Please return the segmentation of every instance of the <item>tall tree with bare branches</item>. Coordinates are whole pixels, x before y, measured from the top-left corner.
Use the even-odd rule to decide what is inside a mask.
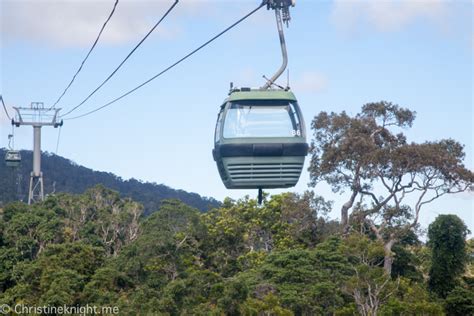
[[[348,192],[349,198],[341,208],[341,222],[344,234],[348,232],[350,227],[349,219],[353,218],[369,227],[379,241],[383,242],[385,254],[384,267],[386,273],[390,274],[393,261],[392,246],[410,230],[414,230],[418,225],[420,211],[424,206],[445,195],[462,192],[470,189],[474,182],[474,174],[463,165],[464,154],[463,146],[454,140],[448,139],[433,142],[409,143],[401,129],[411,127],[417,113],[386,101],[364,104],[360,113],[352,117],[343,112],[339,114],[322,112],[313,119],[312,126],[315,135],[311,145],[311,163],[309,168],[312,186],[322,181],[327,182],[335,192]],[[352,208],[352,217],[348,214]]]

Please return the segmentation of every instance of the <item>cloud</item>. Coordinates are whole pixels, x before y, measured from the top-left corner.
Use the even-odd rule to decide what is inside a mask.
[[[90,45],[97,35],[100,28],[113,7],[113,1],[81,0],[45,0],[41,1],[1,0],[1,32],[4,39],[34,40],[60,46],[82,47]],[[139,38],[146,33],[157,20],[173,4],[172,0],[166,1],[120,0],[114,15],[101,37],[101,42],[105,44],[120,44]],[[180,1],[173,12],[174,18],[189,15],[204,17],[214,12],[210,2],[194,0]],[[180,26],[173,21],[168,20],[157,28],[155,32],[159,37],[167,39],[177,37],[181,32]]]
[[[290,78],[290,86],[294,91],[301,92],[306,92],[315,93],[323,91],[328,87],[328,81],[327,77],[320,73],[312,71],[313,72],[305,72],[295,78],[294,80]]]
[[[89,47],[112,9],[115,0],[0,0],[0,31],[2,39],[0,45],[6,45],[10,40],[34,41],[49,45],[63,47]],[[227,0],[181,0],[170,15],[153,33],[153,38],[168,39],[173,39],[181,36],[191,26],[183,22],[206,23],[210,20],[216,21],[225,25],[247,13],[258,5],[258,1],[248,0],[237,1]],[[101,36],[101,45],[117,45],[136,41],[146,34],[150,29],[172,4],[174,0],[120,0],[112,18]],[[261,14],[251,16],[245,24],[254,31],[259,29],[262,25],[273,25],[274,16],[270,14],[263,14],[261,9]]]
[[[332,19],[336,26],[345,31],[354,31],[361,23],[365,23],[381,32],[397,31],[418,20],[423,19],[434,23],[443,26],[446,22],[450,10],[449,6],[450,2],[445,0],[396,0],[374,1],[358,1],[334,0],[334,5],[332,15]]]

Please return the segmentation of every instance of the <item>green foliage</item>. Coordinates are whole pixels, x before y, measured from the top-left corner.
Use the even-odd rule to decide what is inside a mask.
[[[423,284],[417,283],[405,278],[400,278],[397,282],[397,286],[388,300],[380,309],[380,315],[392,316],[393,315],[428,315],[433,316],[440,315],[438,316],[444,315],[442,305],[437,302],[430,301],[429,293],[428,293]]]
[[[445,310],[447,315],[458,316],[470,315],[474,315],[474,289],[471,287],[467,289],[463,288],[464,287],[456,286],[447,296],[445,302]]]
[[[0,293],[13,286],[14,285],[12,271],[13,273],[13,269],[18,262],[21,261],[21,255],[15,248],[0,247]]]
[[[95,270],[103,264],[104,258],[104,249],[81,243],[62,243],[64,244],[49,245],[39,254],[37,259],[33,261],[23,261],[14,266],[12,273],[12,278],[15,285],[6,290],[4,294],[0,294],[1,299],[12,304],[22,300],[32,304],[73,305],[78,303],[82,290],[87,282],[95,272]]]
[[[350,272],[348,263],[342,252],[341,241],[336,238],[331,238],[317,246],[314,250],[295,249],[275,252],[268,256],[266,260],[258,270],[263,284],[268,284],[265,292],[258,294],[262,296],[270,294],[274,291],[278,292],[283,306],[298,315],[305,314],[329,314],[344,304],[344,299],[340,289]]]
[[[9,220],[6,222],[3,237],[4,243],[11,246],[25,259],[34,259],[38,253],[44,249],[48,243],[56,243],[64,241],[61,232],[62,228],[62,224],[55,210],[45,209],[41,205],[33,207],[29,210],[18,208],[15,205],[5,208],[5,218]]]
[[[83,301],[96,304],[97,305],[111,306],[115,302],[119,301],[120,292],[125,291],[131,288],[133,284],[128,276],[124,273],[117,270],[113,267],[111,265],[103,267],[97,269],[84,288],[83,295]]]
[[[451,290],[455,288],[459,283],[460,276],[464,273],[468,259],[466,243],[465,239],[468,232],[467,228],[460,218],[455,215],[439,215],[434,222],[430,224],[428,231],[429,245],[432,250],[432,254],[431,267],[429,273],[429,289],[444,299]]]
[[[289,316],[294,315],[292,311],[281,306],[281,302],[277,296],[271,293],[260,299],[262,300],[250,298],[244,303],[245,308],[243,314],[248,315],[266,315],[285,316]]]
[[[223,206],[208,213],[203,213],[177,200],[163,200],[158,211],[145,218],[141,217],[142,207],[132,200],[120,198],[117,192],[98,186],[79,196],[63,194],[48,198],[45,202],[32,206],[17,203],[6,206],[0,214],[0,301],[8,304],[21,303],[32,305],[76,305],[117,306],[124,315],[351,315],[367,312],[368,295],[377,289],[376,297],[381,304],[370,308],[381,315],[440,315],[442,309],[439,303],[431,301],[418,272],[428,257],[413,235],[407,234],[395,248],[394,280],[386,275],[381,265],[384,254],[382,243],[356,233],[342,237],[334,236],[339,224],[325,220],[325,215],[330,209],[331,204],[310,193],[299,195],[288,193],[271,196],[259,207],[253,199],[225,200]],[[453,291],[445,308],[467,310],[466,292]]]
[[[354,234],[345,239],[344,245],[344,251],[350,264],[351,268],[354,272],[346,283],[344,289],[347,294],[352,296],[356,304],[358,312],[362,315],[376,315],[381,307],[386,303],[398,286],[384,270],[380,265],[383,261],[384,253],[383,245],[377,241],[373,241],[364,235],[358,234]]]
[[[132,235],[138,233],[139,217],[142,209],[140,205],[129,200],[120,199],[117,193],[99,186],[80,196],[62,195],[48,198],[45,202],[29,206],[18,203],[7,205],[3,210],[0,222],[1,233],[0,240],[0,288],[0,298],[8,302],[22,301],[31,303],[74,304],[81,301],[87,284],[98,269],[109,257],[117,255],[123,246],[137,238]]]
[[[423,274],[416,268],[421,264],[420,260],[413,252],[412,247],[405,246],[399,245],[395,245],[392,250],[395,255],[395,259],[393,263],[392,270],[392,274],[391,274],[393,278],[399,277],[403,277],[408,278],[414,281],[423,281]]]
[[[325,237],[328,231],[325,226],[324,216],[330,208],[331,204],[308,192],[302,195],[288,193],[273,196],[260,207],[255,200],[247,198],[237,201],[225,200],[224,207],[208,212],[202,216],[212,243],[208,246],[213,248],[211,252],[209,247],[210,256],[207,262],[217,271],[221,271],[224,276],[231,276],[244,269],[254,268],[261,263],[266,254],[274,250],[314,247],[317,243]]]

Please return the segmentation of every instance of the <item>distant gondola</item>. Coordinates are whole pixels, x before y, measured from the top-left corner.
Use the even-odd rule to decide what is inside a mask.
[[[19,151],[14,150],[10,150],[6,152],[5,158],[5,162],[8,167],[17,167],[20,165],[21,161],[21,155]]]

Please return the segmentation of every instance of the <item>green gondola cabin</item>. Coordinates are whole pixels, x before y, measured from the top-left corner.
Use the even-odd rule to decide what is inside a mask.
[[[258,89],[242,88],[232,90],[228,97],[221,106],[217,121],[215,133],[215,145],[213,151],[213,157],[217,164],[218,170],[224,184],[229,189],[252,189],[285,188],[295,186],[300,176],[308,150],[304,120],[294,94],[287,89]]]

